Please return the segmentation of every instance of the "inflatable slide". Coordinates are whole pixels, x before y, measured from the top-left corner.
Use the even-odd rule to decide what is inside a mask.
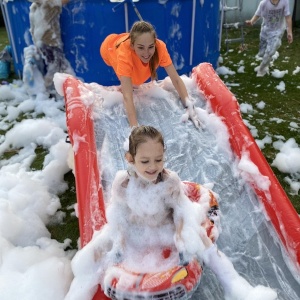
[[[134,99],[140,124],[151,125],[159,129],[164,135],[167,145],[167,167],[177,172],[182,180],[205,184],[220,196],[220,201],[222,232],[217,242],[218,246],[232,261],[237,271],[253,285],[261,284],[276,289],[279,299],[290,300],[300,299],[300,223],[298,215],[241,118],[237,100],[220,79],[210,64],[202,63],[194,68],[191,76],[183,78],[204,125],[201,130],[197,130],[190,122],[182,123],[180,117],[184,113],[177,95],[168,77],[157,83],[146,83],[134,91]],[[73,147],[75,162],[75,173],[81,245],[84,247],[91,239],[94,231],[100,229],[105,222],[105,203],[109,197],[112,180],[117,170],[126,169],[124,157],[123,143],[129,132],[127,120],[122,104],[122,95],[117,86],[105,87],[94,83],[86,84],[70,76],[63,83],[66,109],[68,132]],[[224,299],[222,289],[213,273],[204,268],[202,280],[190,299]],[[99,287],[94,299],[108,299]]]

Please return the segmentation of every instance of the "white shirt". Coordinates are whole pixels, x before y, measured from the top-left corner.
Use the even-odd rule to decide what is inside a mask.
[[[263,21],[261,29],[261,37],[266,38],[273,38],[271,37],[282,35],[286,28],[285,17],[290,15],[289,0],[280,0],[276,6],[269,0],[262,0],[259,5],[255,13],[259,17],[263,18]]]

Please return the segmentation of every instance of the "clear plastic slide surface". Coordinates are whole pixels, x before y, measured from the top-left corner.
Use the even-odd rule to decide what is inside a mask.
[[[232,261],[237,271],[254,286],[260,284],[276,289],[280,300],[300,300],[299,257],[300,248],[299,217],[290,204],[288,199],[267,164],[241,120],[236,100],[215,73],[210,64],[201,64],[194,69],[192,76],[183,78],[203,124],[202,130],[196,129],[190,121],[183,123],[181,117],[184,111],[172,84],[168,78],[155,84],[145,84],[134,90],[134,98],[140,124],[155,126],[163,133],[166,144],[166,167],[177,172],[182,180],[197,182],[206,185],[219,195],[219,202],[222,215],[221,219],[222,229],[217,245]],[[64,84],[68,128],[75,155],[76,184],[81,242],[83,246],[90,240],[94,230],[99,229],[105,220],[104,213],[105,202],[109,199],[111,184],[117,171],[128,168],[124,158],[123,144],[129,133],[128,124],[122,102],[122,94],[117,86],[106,87],[96,84],[84,84],[70,77]],[[215,276],[210,270],[205,268],[200,284],[191,299],[224,299],[222,288]],[[93,299],[105,299],[100,289]]]

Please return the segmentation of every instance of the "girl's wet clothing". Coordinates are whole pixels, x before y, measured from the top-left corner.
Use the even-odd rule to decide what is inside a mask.
[[[289,0],[280,0],[277,5],[272,4],[271,0],[264,0],[260,2],[255,14],[263,19],[261,27],[260,38],[266,39],[271,38],[277,36],[282,36],[286,28],[285,17],[290,15],[289,4]]]
[[[273,54],[274,55],[281,45],[281,40],[285,30],[286,30],[286,24],[285,17],[290,16],[289,4],[289,0],[281,0],[275,5],[269,0],[264,0],[260,2],[260,3],[254,15],[261,17],[263,21],[261,26],[259,52],[258,55],[263,58],[260,67],[261,70],[266,69],[269,65],[272,59]]]
[[[259,286],[253,287],[235,271],[234,267],[228,258],[213,245],[208,248],[204,247],[201,236],[206,235],[206,230],[203,226],[207,219],[207,214],[216,215],[217,202],[211,191],[195,184],[183,184],[175,172],[163,170],[160,177],[155,183],[144,180],[133,171],[128,172],[124,170],[117,173],[112,186],[111,199],[106,211],[107,223],[98,233],[94,234],[92,241],[76,254],[72,262],[72,268],[75,276],[68,294],[66,300],[72,299],[80,291],[83,296],[83,290],[86,296],[81,299],[87,299],[87,295],[94,295],[89,291],[95,291],[99,282],[103,290],[108,291],[113,278],[118,278],[118,282],[126,286],[135,286],[135,276],[132,281],[126,269],[139,274],[150,273],[157,273],[168,270],[182,262],[178,259],[183,256],[188,259],[197,257],[216,274],[224,289],[226,300],[235,299],[256,300],[260,299],[275,300],[277,296],[276,292],[267,287]],[[81,260],[86,263],[86,272],[80,264],[76,269],[76,262]],[[94,269],[96,274],[89,274],[89,266],[96,264]],[[88,285],[82,286],[82,278],[87,279]],[[169,255],[163,255],[166,248],[171,251]],[[257,291],[262,297],[257,298]],[[79,258],[82,252],[83,257]]]
[[[178,252],[184,252],[187,257],[191,257],[200,254],[205,248],[203,244],[201,236],[206,235],[206,230],[202,225],[207,221],[207,215],[211,208],[210,204],[211,196],[207,189],[203,189],[200,202],[193,202],[185,195],[186,188],[176,173],[169,170],[163,170],[160,182],[155,184],[151,182],[150,183],[139,177],[134,173],[130,176],[127,171],[119,171],[116,176],[112,188],[111,200],[107,210],[107,217],[108,225],[114,234],[114,245],[116,248],[116,252],[121,251],[128,244],[133,245],[138,248],[159,247],[176,247]]]
[[[62,47],[61,35],[60,22],[60,15],[62,11],[62,0],[32,0],[33,3],[30,7],[30,31],[35,45],[39,47],[43,44],[54,47]]]
[[[45,86],[48,87],[52,86],[53,82],[53,77],[56,72],[61,72],[68,73],[72,75],[76,75],[73,70],[63,51],[63,45],[61,37],[60,20],[60,15],[62,11],[62,0],[31,0],[32,3],[30,7],[30,30],[34,44],[44,60],[45,70],[40,70],[44,76]]]

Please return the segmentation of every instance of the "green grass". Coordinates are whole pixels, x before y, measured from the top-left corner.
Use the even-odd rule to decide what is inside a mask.
[[[5,27],[0,27],[0,51],[7,45],[9,45],[9,41]]]
[[[235,95],[239,103],[247,103],[252,105],[254,109],[250,114],[243,114],[243,118],[249,121],[258,131],[258,135],[257,139],[262,139],[267,135],[271,136],[274,142],[277,136],[283,136],[286,140],[293,137],[300,145],[300,136],[299,131],[292,131],[289,126],[290,122],[298,122],[300,114],[299,79],[300,73],[296,75],[292,75],[292,71],[295,70],[296,66],[300,66],[300,28],[294,28],[294,44],[288,45],[284,37],[282,46],[279,50],[280,56],[275,62],[274,67],[281,70],[287,70],[290,72],[282,79],[278,79],[268,76],[261,78],[256,78],[254,70],[255,54],[257,53],[259,40],[259,28],[245,28],[245,47],[244,51],[240,51],[240,45],[234,44],[229,46],[229,50],[227,53],[224,43],[222,45],[221,54],[224,59],[223,64],[236,72],[242,60],[244,61],[245,73],[238,73],[231,75],[227,78],[221,77],[225,82],[239,84],[239,86],[232,86],[231,90]],[[62,223],[51,223],[48,228],[53,238],[61,242],[65,240],[66,237],[72,240],[71,247],[76,248],[79,235],[78,220],[74,215],[74,205],[76,201],[75,180],[72,172],[68,172],[64,177],[69,187],[67,191],[59,196],[62,206],[61,211],[65,216]],[[290,194],[290,188],[284,179],[287,175],[280,172],[275,168],[272,168],[279,181],[285,190],[298,213],[300,213],[300,205],[299,196],[294,196]],[[35,150],[37,156],[31,166],[33,170],[41,169],[47,151],[39,147]],[[272,145],[266,144],[262,151],[270,165],[278,152]],[[9,43],[5,29],[0,27],[0,48],[4,48]],[[275,88],[282,80],[286,83],[286,90],[282,93]],[[262,101],[266,102],[265,108],[261,110],[256,108],[256,104]],[[12,149],[6,154],[5,159],[17,153],[18,149]],[[231,30],[228,36],[233,37],[240,33],[236,30]],[[272,121],[272,118],[279,118],[284,120],[280,124]],[[16,77],[13,72],[8,80],[11,81]]]
[[[70,170],[64,177],[65,180],[68,184],[68,190],[59,196],[62,207],[60,210],[61,213],[65,215],[62,223],[51,222],[47,227],[50,232],[52,237],[60,242],[62,242],[67,238],[71,239],[70,247],[76,250],[79,236],[78,218],[74,214],[74,205],[76,201],[75,179],[73,174]],[[33,171],[42,169],[45,156],[48,154],[48,150],[41,148],[43,147],[38,146],[35,150],[36,156],[30,167]],[[0,51],[7,45],[9,45],[9,42],[6,31],[4,27],[0,27]],[[8,149],[0,158],[2,161],[7,160],[18,153],[22,149]],[[18,77],[13,71],[13,65],[12,67],[12,71],[9,77],[6,81],[11,82],[15,79],[18,79]],[[19,122],[30,117],[29,114],[20,114],[16,122]],[[7,130],[0,130],[0,134],[3,135],[13,127],[13,123]],[[41,119],[45,114],[41,114],[36,117]]]
[[[236,75],[220,76],[225,83],[230,83],[239,84],[230,87],[231,91],[236,97],[239,103],[245,103],[253,105],[254,111],[250,113],[242,113],[242,117],[258,130],[258,135],[255,139],[262,139],[267,135],[272,137],[272,142],[275,142],[279,136],[283,136],[287,140],[293,137],[300,146],[300,129],[293,129],[288,125],[292,122],[296,122],[300,128],[299,118],[300,116],[300,73],[293,75],[293,71],[300,65],[300,28],[296,27],[293,31],[294,37],[294,42],[289,45],[285,36],[283,37],[282,44],[278,51],[279,56],[270,69],[288,70],[288,73],[282,79],[275,78],[270,75],[258,78],[253,68],[260,63],[254,59],[258,51],[259,39],[259,27],[249,28],[245,28],[245,44],[243,48],[238,44],[230,44],[228,52],[223,42],[221,52],[223,59],[223,65],[236,72]],[[286,192],[298,213],[300,212],[300,203],[298,195],[291,195],[290,187],[284,179],[288,174],[281,173],[277,168],[272,167],[273,171]],[[278,152],[272,144],[265,144],[265,148],[261,150],[270,165]],[[282,92],[275,88],[282,80],[285,84],[285,91]],[[245,67],[245,73],[237,73],[238,68],[241,64],[242,60]],[[239,34],[239,30],[231,30],[228,35],[233,38]],[[262,109],[258,109],[256,105],[263,100],[266,106]],[[278,123],[273,118],[282,119],[282,123]]]
[[[33,171],[38,170],[42,170],[43,166],[43,163],[46,156],[49,153],[48,150],[47,150],[40,146],[38,146],[35,150],[35,158],[31,164],[30,167]]]
[[[77,249],[77,244],[79,236],[79,232],[78,219],[74,214],[74,205],[76,202],[76,197],[75,182],[73,173],[71,171],[64,175],[64,180],[68,183],[69,189],[64,193],[59,196],[62,207],[60,211],[65,214],[65,216],[62,223],[53,223],[46,226],[51,233],[52,238],[62,242],[67,238],[71,240],[70,248]]]

